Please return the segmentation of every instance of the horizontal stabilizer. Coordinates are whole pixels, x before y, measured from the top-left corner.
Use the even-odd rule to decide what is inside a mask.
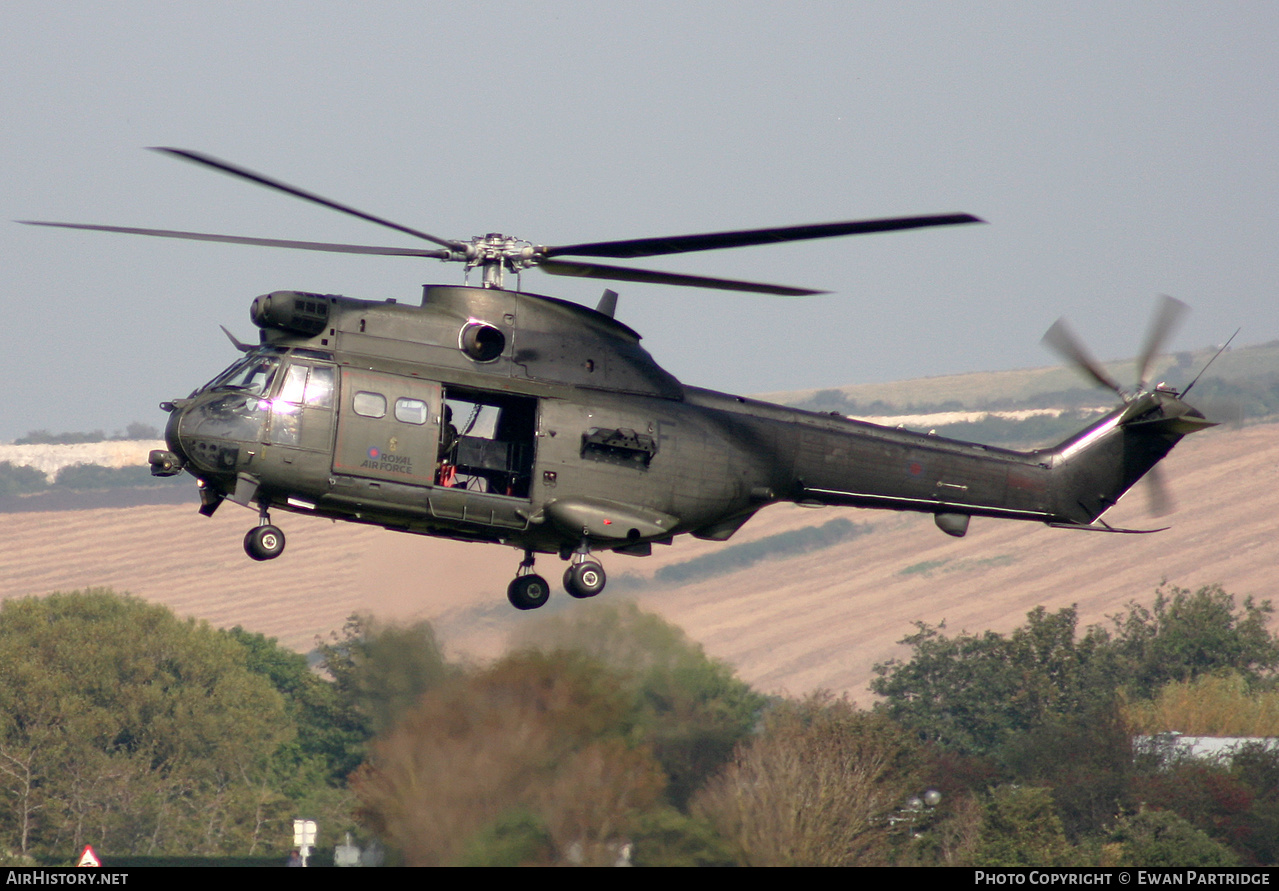
[[[1201,417],[1186,414],[1180,416],[1141,421],[1132,421],[1125,424],[1126,427],[1156,433],[1164,433],[1182,436],[1197,432],[1213,426],[1217,426],[1217,422],[1211,421]]]
[[[1151,534],[1164,531],[1172,527],[1162,527],[1155,529],[1129,529],[1113,527],[1099,520],[1092,524],[1058,523],[1048,523],[1047,525],[1053,528],[1057,528],[1121,534]]]

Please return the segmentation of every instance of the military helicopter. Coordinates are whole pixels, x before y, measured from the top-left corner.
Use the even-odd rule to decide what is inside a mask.
[[[276,559],[285,548],[285,534],[271,520],[271,510],[305,513],[431,536],[514,546],[525,554],[507,593],[512,606],[526,611],[546,604],[552,588],[533,568],[538,554],[556,554],[568,563],[562,585],[573,598],[592,598],[606,587],[599,552],[643,555],[685,533],[707,540],[726,541],[764,506],[779,502],[925,512],[950,536],[964,536],[973,516],[1033,521],[1070,529],[1123,532],[1099,519],[1135,482],[1155,466],[1183,436],[1212,425],[1174,389],[1145,382],[1150,365],[1185,306],[1169,298],[1157,309],[1131,391],[1114,382],[1061,322],[1051,328],[1044,341],[1120,397],[1119,407],[1052,449],[1014,451],[805,411],[684,385],[652,359],[635,331],[616,319],[617,292],[606,290],[596,308],[504,287],[504,275],[534,268],[557,275],[797,296],[821,292],[769,284],[678,274],[564,258],[640,258],[696,251],[981,222],[962,213],[548,246],[492,233],[465,241],[444,239],[370,214],[201,153],[161,147],[166,154],[425,240],[434,248],[377,247],[109,226],[25,221],[37,225],[286,248],[440,259],[480,271],[481,285],[425,285],[420,305],[278,290],[252,300],[249,316],[260,331],[257,345],[242,344],[225,330],[243,357],[188,397],[165,402],[167,449],[150,452],[154,476],[194,475],[206,517],[227,500],[257,510],[259,520],[245,535],[245,551],[255,560]]]

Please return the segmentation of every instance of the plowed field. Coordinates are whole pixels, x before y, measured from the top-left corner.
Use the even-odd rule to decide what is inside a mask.
[[[904,652],[896,643],[919,620],[974,631],[1011,629],[1037,604],[1053,609],[1077,602],[1084,623],[1100,622],[1135,598],[1148,601],[1160,581],[1191,588],[1218,581],[1235,595],[1273,596],[1276,578],[1275,511],[1279,481],[1279,424],[1217,430],[1187,438],[1163,464],[1178,509],[1160,520],[1147,518],[1140,486],[1106,517],[1114,525],[1147,528],[1171,523],[1172,529],[1155,535],[1113,535],[1057,530],[1031,524],[975,519],[966,539],[947,538],[924,516],[850,510],[776,507],[764,511],[725,546],[683,538],[645,558],[605,555],[613,585],[600,599],[628,597],[665,616],[763,690],[798,693],[825,686],[864,701],[873,664]],[[439,541],[279,512],[273,516],[289,537],[281,558],[261,565],[246,558],[240,543],[255,514],[227,503],[212,519],[198,515],[193,504],[0,515],[0,596],[12,597],[94,586],[110,586],[221,626],[242,625],[305,651],[358,610],[389,619],[430,618],[453,653],[482,659],[500,652],[510,632],[539,615],[511,610],[503,592],[520,558],[514,549]],[[823,550],[765,561],[748,568],[679,587],[621,583],[627,573],[646,581],[659,567],[783,531],[823,523],[838,515],[875,525],[871,533]],[[563,563],[543,556],[537,568],[557,586]],[[560,592],[544,611],[590,608]]]

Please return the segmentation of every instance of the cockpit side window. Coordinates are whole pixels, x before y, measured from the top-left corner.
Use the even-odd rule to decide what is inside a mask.
[[[293,362],[285,371],[276,397],[271,401],[272,413],[270,441],[275,444],[313,449],[326,448],[332,421],[330,411],[315,411],[319,409],[332,409],[334,391],[335,371],[332,366],[314,366]]]
[[[318,407],[331,408],[335,386],[335,369],[329,365],[320,367],[312,367],[305,391],[305,403],[310,407]]]
[[[303,398],[308,374],[308,367],[304,365],[292,365],[288,369],[276,401],[296,404],[303,402]]]

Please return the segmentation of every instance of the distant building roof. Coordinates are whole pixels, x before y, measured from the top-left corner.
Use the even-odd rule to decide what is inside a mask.
[[[1279,752],[1279,737],[1230,737],[1188,736],[1173,731],[1147,736],[1137,736],[1133,738],[1134,751],[1140,754],[1155,754],[1165,763],[1183,759],[1194,759],[1228,764],[1239,750],[1246,747],[1253,747]]]

